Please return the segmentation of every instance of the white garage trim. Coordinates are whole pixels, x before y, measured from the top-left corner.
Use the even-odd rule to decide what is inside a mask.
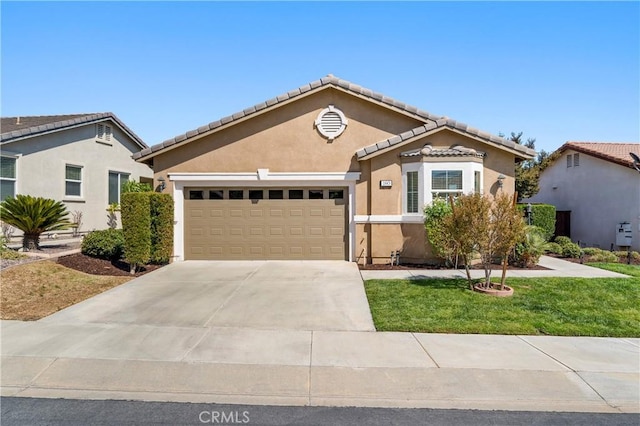
[[[358,224],[373,224],[388,223],[392,224],[411,223],[424,223],[424,217],[421,213],[416,215],[358,215],[354,216],[354,221]]]
[[[354,218],[355,206],[355,182],[360,179],[360,172],[271,172],[267,169],[259,169],[254,173],[168,173],[169,180],[173,182],[174,214],[174,261],[184,261],[184,188],[188,186],[203,186],[246,187],[255,186],[266,187],[271,186],[318,187],[348,187],[348,218],[349,240],[348,249],[349,261],[353,261],[355,257],[355,222]]]

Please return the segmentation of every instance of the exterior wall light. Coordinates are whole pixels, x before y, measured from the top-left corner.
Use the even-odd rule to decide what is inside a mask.
[[[159,183],[158,187],[159,191],[160,192],[164,191],[164,190],[166,187],[166,183],[164,178],[162,177],[160,177],[157,179]]]
[[[506,176],[502,174],[498,174],[500,175],[497,178],[497,182],[498,188],[502,189],[503,187],[503,182],[505,178],[506,180]]]

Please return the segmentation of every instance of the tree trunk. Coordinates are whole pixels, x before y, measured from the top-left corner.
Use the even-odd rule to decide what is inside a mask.
[[[470,290],[474,291],[473,290],[473,282],[471,277],[470,270],[467,257],[466,255],[463,255],[463,261],[465,264],[465,269],[469,286]]]
[[[135,275],[137,267],[135,266],[138,266],[134,263],[131,263],[130,266],[130,273],[131,275]]]
[[[25,251],[38,250],[40,249],[39,242],[40,237],[40,233],[24,233],[23,238],[23,250]]]
[[[502,273],[501,277],[500,290],[503,290],[505,283],[506,279],[506,275],[508,263],[508,255],[503,256],[502,267]]]

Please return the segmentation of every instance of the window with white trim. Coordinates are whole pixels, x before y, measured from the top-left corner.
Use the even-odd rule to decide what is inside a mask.
[[[102,123],[98,123],[97,125],[96,123],[96,138],[101,141],[110,142],[111,140],[112,129],[111,126]]]
[[[455,197],[463,193],[463,187],[462,170],[431,170],[431,193],[432,199],[442,198],[443,199],[447,199],[451,194]]]
[[[579,165],[579,153],[575,153],[573,156],[573,159],[574,167],[578,167]]]
[[[82,166],[73,165],[67,164],[65,167],[65,196],[74,197],[82,197]]]
[[[570,154],[566,156],[567,168],[573,167],[572,166],[572,158],[573,158],[571,154]]]
[[[120,203],[120,198],[123,185],[129,180],[130,174],[120,172],[110,171],[108,175],[108,203],[111,204],[116,203]]]
[[[407,213],[419,213],[419,171],[408,171],[406,177],[407,184],[406,187]]]
[[[16,171],[17,165],[17,158],[9,156],[0,156],[0,201],[4,201],[7,197],[15,197],[16,193],[16,187],[17,175]]]
[[[439,198],[446,199],[451,195],[456,196],[462,194],[483,193],[483,163],[470,161],[468,162],[438,162],[434,163],[424,162],[406,163],[402,164],[403,204],[403,214],[421,214],[423,206],[431,204],[433,200]]]

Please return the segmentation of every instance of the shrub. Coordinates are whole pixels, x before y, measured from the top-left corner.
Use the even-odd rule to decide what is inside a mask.
[[[613,252],[617,257],[626,259],[628,255],[628,252],[626,251],[616,251],[614,252]],[[636,251],[631,251],[631,258],[634,260],[639,260],[640,258],[640,253]]]
[[[581,248],[577,244],[572,242],[571,239],[565,236],[559,236],[555,238],[555,242],[561,246],[562,250],[562,256],[570,258],[578,258],[581,256],[582,252]]]
[[[564,247],[569,244],[571,244],[573,243],[569,237],[563,236],[557,236],[554,241],[562,247]]]
[[[592,256],[590,255],[595,255],[601,252],[602,250],[598,248],[592,247],[587,247],[583,249],[584,254],[587,255]]]
[[[150,193],[151,237],[151,247],[150,260],[154,263],[168,263],[173,252],[173,198],[168,194],[154,193]]]
[[[580,248],[577,244],[573,243],[562,246],[562,251],[563,249],[562,255],[563,257],[572,258],[578,258],[580,257],[582,252]]]
[[[546,242],[544,229],[534,226],[527,226],[524,240],[516,244],[514,257],[512,262],[520,265],[524,267],[531,267],[537,265],[541,256],[545,251],[549,243]]]
[[[137,268],[149,262],[151,254],[151,229],[150,206],[150,193],[146,192],[129,192],[121,195],[121,217],[123,228],[125,244],[124,249],[124,257],[131,267],[130,271],[133,275]]]
[[[109,228],[104,230],[97,230],[89,232],[84,238],[82,242],[81,251],[84,254],[95,257],[104,259],[113,260],[120,259],[124,252],[124,234],[122,229],[113,229]]]
[[[558,244],[554,242],[550,242],[545,245],[545,251],[556,255],[562,255],[563,249],[562,251],[562,247]]]
[[[555,233],[556,211],[555,206],[547,204],[531,204],[532,212],[532,218],[531,225],[542,228],[544,231],[543,235],[546,241],[549,241]],[[524,217],[526,209],[526,204],[519,204],[518,207],[522,212]]]
[[[602,262],[611,263],[618,262],[619,260],[618,256],[617,256],[612,252],[607,251],[603,250],[599,250],[599,251],[592,255],[591,255],[589,260],[593,262]]]
[[[24,258],[26,256],[14,250],[10,249],[6,244],[10,241],[4,236],[0,236],[0,258],[4,260],[16,260]]]
[[[150,185],[146,183],[137,182],[133,180],[129,180],[122,184],[121,193],[136,192],[149,192],[153,190]]]
[[[452,211],[451,206],[447,201],[440,199],[436,199],[429,205],[424,208],[425,222],[425,227],[428,240],[433,250],[433,254],[443,259],[447,262],[452,263],[455,255],[453,250],[447,244],[450,238],[443,225],[445,217],[449,216]]]

